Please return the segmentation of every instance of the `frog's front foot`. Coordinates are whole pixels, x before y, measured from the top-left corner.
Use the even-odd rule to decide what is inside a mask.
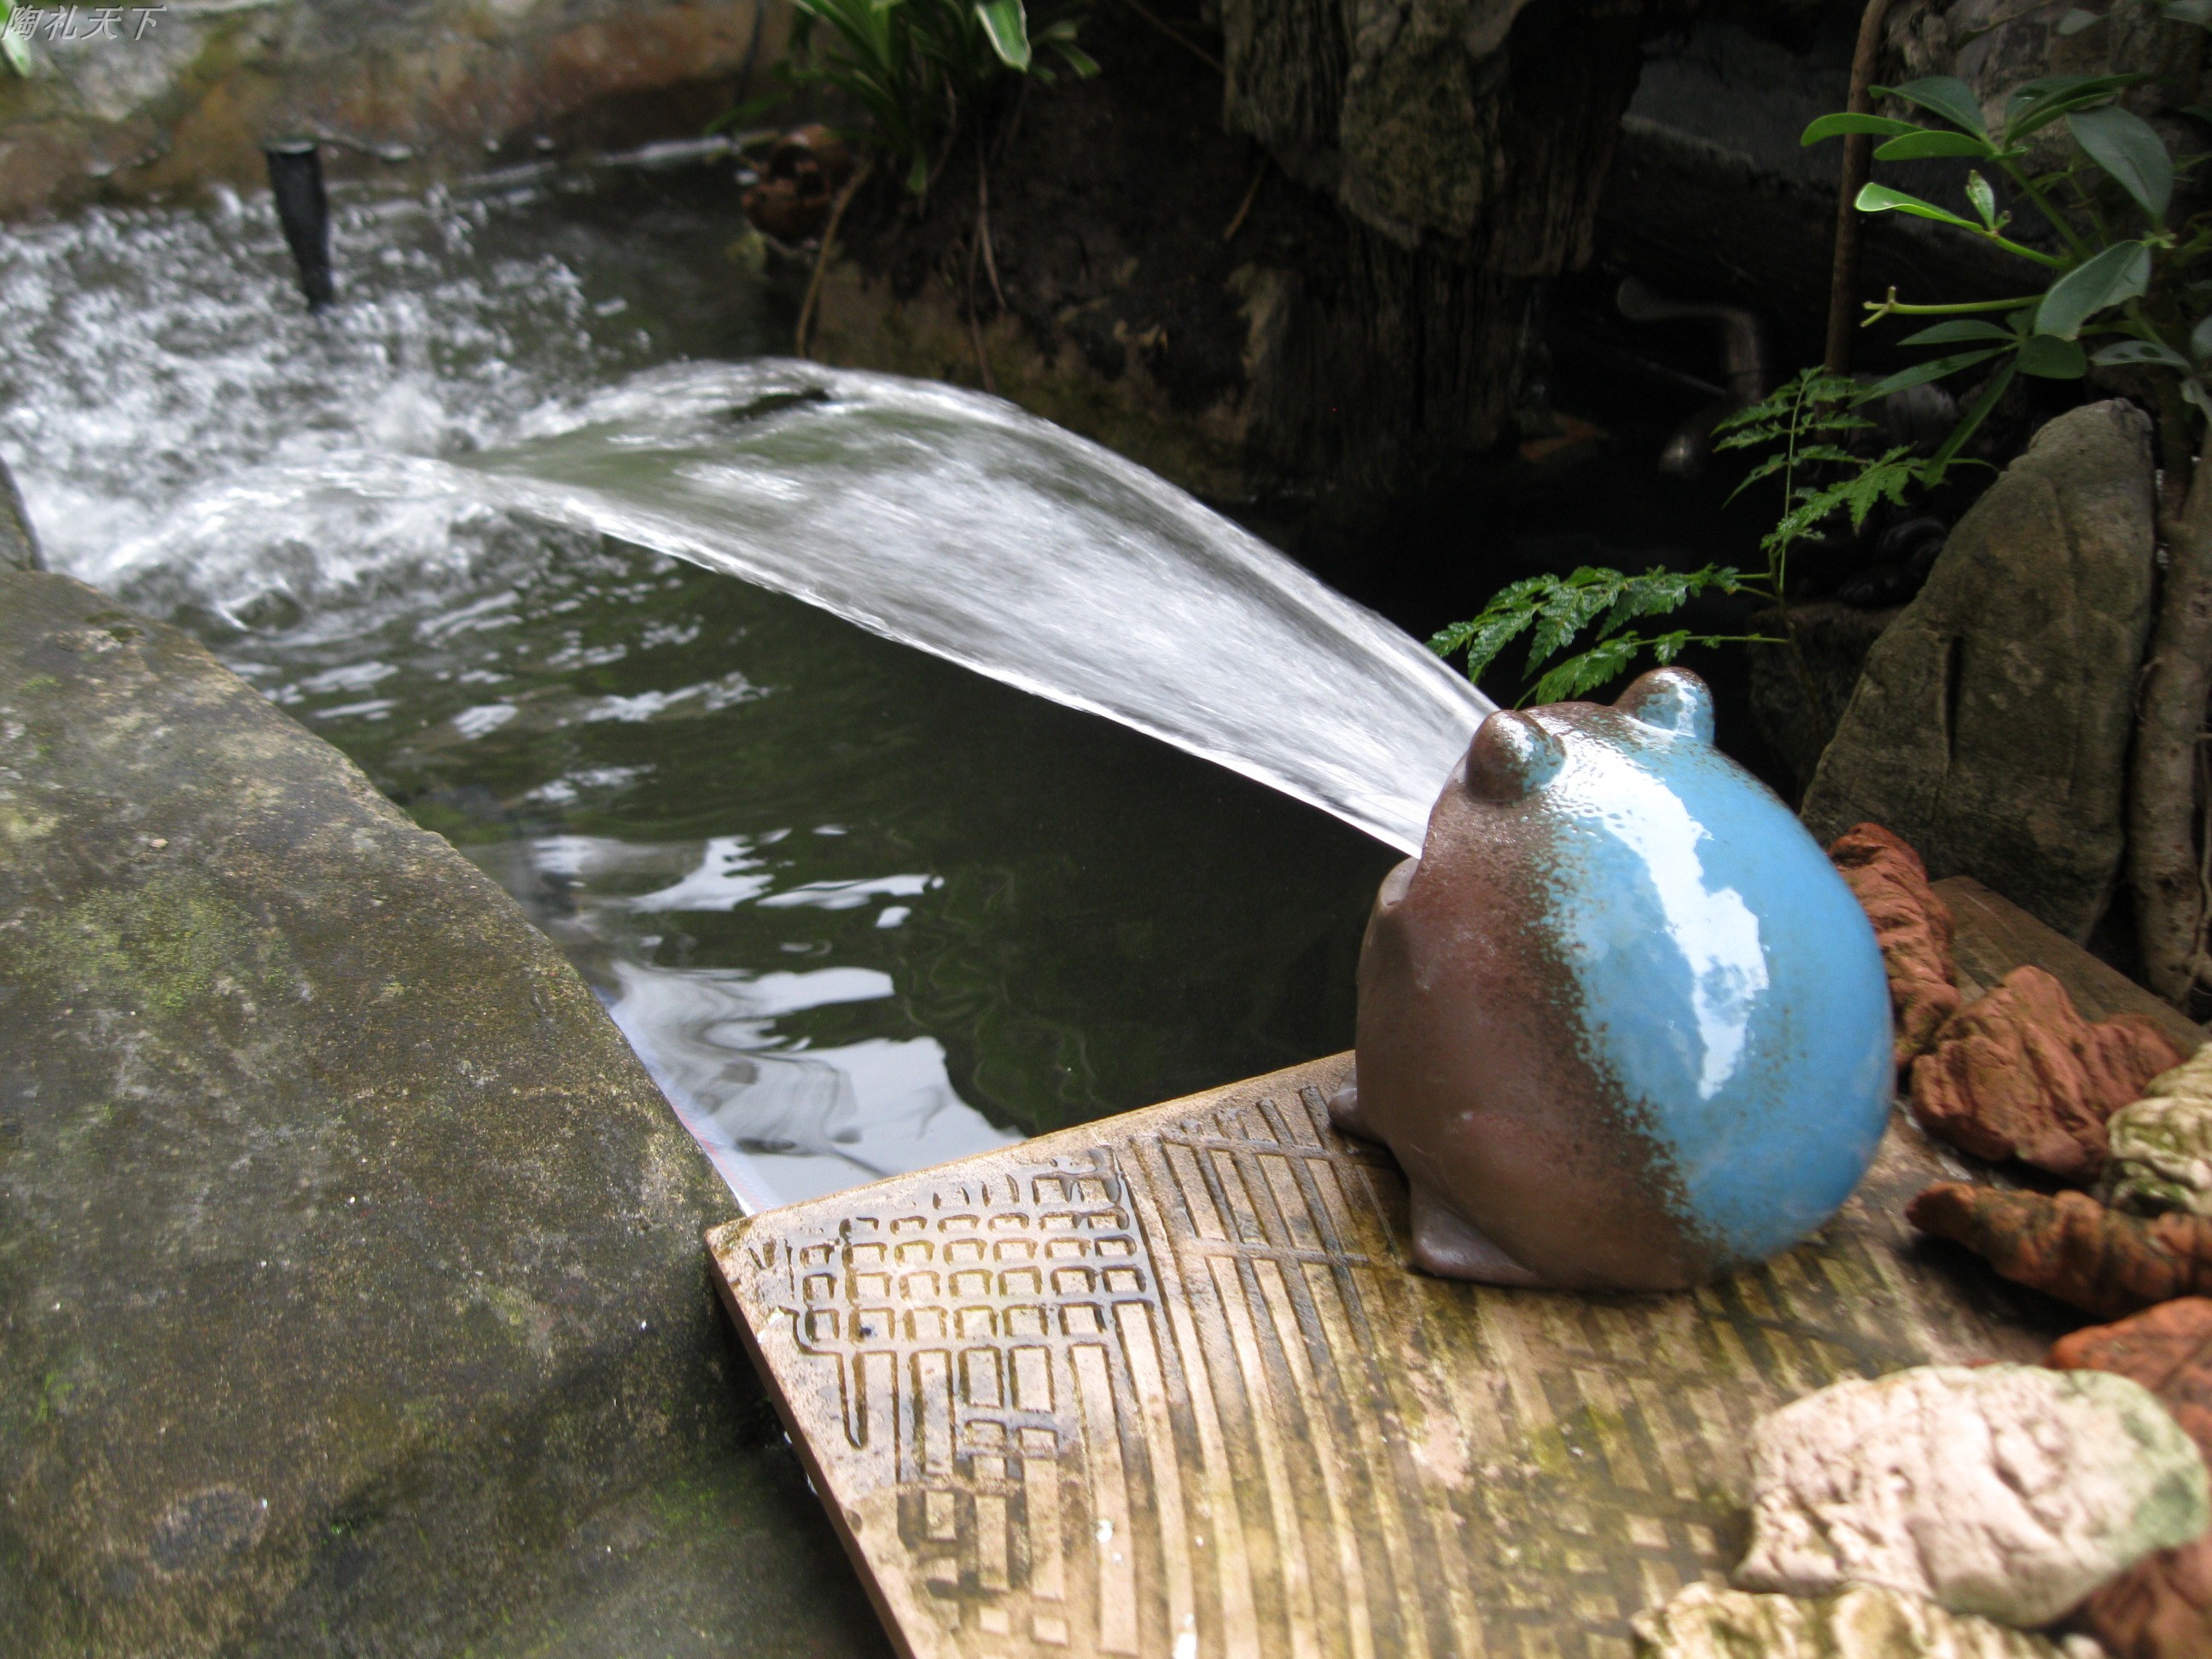
[[[1413,1263],[1422,1270],[1439,1277],[1513,1287],[1541,1287],[1545,1282],[1421,1186],[1414,1186],[1410,1192]]]
[[[1369,1140],[1376,1140],[1381,1138],[1361,1118],[1359,1112],[1357,1074],[1328,1099],[1328,1109],[1332,1125],[1340,1132]]]

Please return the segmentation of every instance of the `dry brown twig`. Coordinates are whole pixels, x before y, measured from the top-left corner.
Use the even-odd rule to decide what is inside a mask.
[[[1849,374],[1860,270],[1860,216],[1855,203],[1869,172],[1872,143],[1868,134],[1852,134],[1844,137],[1825,361],[1829,374]],[[1890,0],[1868,0],[1857,34],[1846,107],[1851,113],[1871,113],[1871,85],[1876,70]]]
[[[977,235],[980,240],[983,261],[999,309],[1004,313],[1008,307],[995,263],[990,224],[988,185],[988,166],[981,145],[978,144],[978,193]]]
[[[1139,0],[1124,0],[1133,11],[1156,30],[1198,58],[1216,72],[1226,76],[1227,72],[1224,63],[1187,39],[1158,16]]]
[[[971,235],[965,280],[965,299],[971,343],[983,390],[995,396],[996,386],[981,329],[975,289],[975,276],[982,241],[980,235]]]
[[[1234,216],[1223,234],[1222,239],[1224,244],[1231,242],[1243,225],[1255,204],[1261,185],[1265,180],[1273,164],[1272,155],[1264,154],[1244,196]]]
[[[794,355],[802,359],[808,357],[808,336],[818,301],[820,288],[839,226],[851,200],[872,170],[872,161],[864,161],[837,196],[823,230],[795,331]]]

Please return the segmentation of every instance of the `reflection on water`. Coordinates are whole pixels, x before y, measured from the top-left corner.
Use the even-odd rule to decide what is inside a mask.
[[[559,880],[571,897],[559,929],[574,949],[586,941],[606,951],[610,1011],[674,1106],[747,1208],[765,1207],[1002,1145],[1019,1136],[995,1127],[957,1095],[947,1073],[945,1048],[934,1036],[870,1037],[817,1046],[778,1025],[806,1011],[894,999],[895,980],[880,969],[847,965],[769,969],[662,968],[621,948],[636,937],[636,917],[730,912],[750,903],[763,908],[871,909],[874,928],[897,927],[913,913],[911,905],[878,900],[920,896],[942,882],[928,873],[802,883],[777,890],[772,863],[744,836],[714,836],[699,844],[642,845],[602,837],[567,835],[532,838],[520,848],[538,878]],[[637,878],[662,876],[681,868],[677,879],[638,893],[623,890]]]
[[[879,639],[793,601],[579,528],[555,528],[481,500],[348,485],[482,454],[642,369],[684,356],[740,356],[769,343],[763,299],[722,257],[729,208],[659,197],[633,209],[592,200],[360,204],[342,209],[337,235],[349,297],[324,329],[299,316],[266,204],[239,216],[119,212],[27,229],[0,246],[0,301],[21,326],[0,338],[0,450],[17,469],[56,564],[191,626],[268,697],[349,753],[419,821],[452,837],[565,947],[748,1206],[797,1198],[1303,1059],[1348,1042],[1358,930],[1389,853],[1322,814],[1091,716],[1054,707]],[[668,257],[646,270],[634,251],[646,235]]]

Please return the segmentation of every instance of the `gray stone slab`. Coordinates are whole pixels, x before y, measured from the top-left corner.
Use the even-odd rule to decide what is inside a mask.
[[[734,1207],[582,982],[490,880],[389,805],[346,759],[278,713],[193,641],[59,575],[0,572],[0,1649],[11,1655],[871,1653],[882,1640],[716,1310],[697,1237]]]
[[[2152,619],[2156,518],[2147,420],[2118,399],[2073,410],[2046,424],[1953,529],[1924,587],[1869,649],[1863,674],[1806,793],[1802,817],[1824,845],[1857,823],[1872,820],[1901,836],[1923,854],[1931,876],[1971,875],[2078,944],[2102,915],[2123,855],[2126,760],[2135,724],[2136,683]]]

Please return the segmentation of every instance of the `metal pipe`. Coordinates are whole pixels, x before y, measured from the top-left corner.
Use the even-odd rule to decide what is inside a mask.
[[[1660,457],[1660,471],[1670,476],[1692,479],[1701,474],[1710,457],[1716,423],[1731,412],[1759,400],[1767,391],[1769,374],[1763,331],[1757,316],[1745,308],[1717,303],[1678,301],[1664,297],[1638,278],[1625,277],[1616,291],[1616,307],[1624,317],[1633,321],[1692,319],[1710,323],[1716,331],[1728,394],[1696,412],[1668,441]]]
[[[280,225],[296,264],[301,287],[311,313],[320,313],[336,301],[330,251],[328,206],[317,142],[309,139],[279,142],[264,146],[264,155]]]

